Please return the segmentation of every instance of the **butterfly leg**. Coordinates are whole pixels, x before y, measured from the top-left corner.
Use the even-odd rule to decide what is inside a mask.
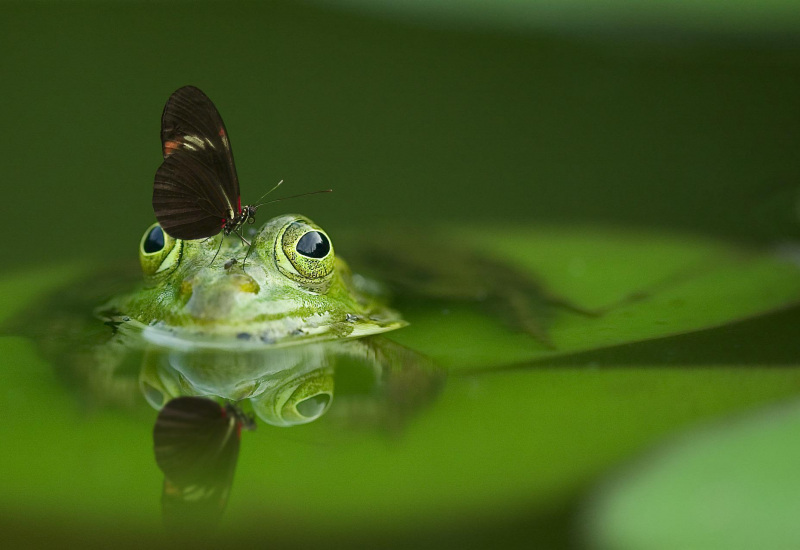
[[[248,257],[252,249],[252,245],[251,243],[246,254],[242,265],[242,269],[244,270],[246,263]]]
[[[252,246],[250,242],[242,236],[240,228],[235,231],[235,233],[241,240],[244,244],[248,246]]]
[[[211,262],[210,261],[209,267],[211,267],[216,259],[221,249],[223,243],[225,239],[224,235],[220,240],[220,243]]]
[[[242,242],[248,246],[248,250],[242,263],[242,269],[244,270],[246,266],[246,262],[253,247],[253,243],[249,242],[248,240],[244,238],[239,229],[238,231],[237,229],[236,234],[242,241]]]

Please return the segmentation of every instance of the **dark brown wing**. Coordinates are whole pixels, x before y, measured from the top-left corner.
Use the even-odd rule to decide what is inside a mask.
[[[174,238],[188,240],[210,237],[219,233],[230,214],[227,205],[228,200],[222,189],[217,183],[217,175],[205,164],[198,161],[196,156],[186,150],[178,150],[165,159],[155,174],[153,193],[153,206],[156,217],[163,230]]]
[[[153,437],[156,462],[167,478],[177,485],[213,485],[232,478],[238,456],[240,440],[240,424],[237,418],[211,399],[200,397],[179,397],[168,402],[159,413],[154,429]]]
[[[218,233],[225,221],[238,214],[240,210],[240,191],[231,147],[223,121],[210,99],[200,89],[186,85],[174,92],[167,102],[162,115],[161,138],[165,160],[156,175],[153,197],[153,205],[156,217],[164,230],[175,238],[188,239],[204,238]],[[177,156],[181,157],[175,161],[170,161]]]
[[[210,528],[219,521],[226,506],[232,485],[239,451],[241,422],[238,417],[210,399],[199,397],[179,397],[168,402],[159,413],[153,432],[154,451],[157,464],[164,474],[164,481],[162,493],[162,515],[167,526],[177,528],[202,525]]]

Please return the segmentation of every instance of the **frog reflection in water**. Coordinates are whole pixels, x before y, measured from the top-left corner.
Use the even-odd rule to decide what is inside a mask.
[[[308,423],[326,414],[332,423],[394,431],[401,428],[407,418],[438,393],[444,379],[442,371],[421,355],[378,335],[407,325],[397,312],[385,306],[371,290],[376,285],[351,274],[344,261],[335,256],[332,241],[320,227],[300,215],[284,215],[267,222],[253,238],[251,251],[243,242],[220,236],[211,239],[187,241],[173,239],[156,223],[146,230],[140,242],[139,255],[145,281],[143,289],[111,299],[96,313],[116,329],[110,342],[100,348],[93,384],[101,393],[130,391],[132,379],[121,376],[123,362],[134,356],[139,364],[138,385],[148,402],[162,412],[156,425],[156,458],[165,476],[161,507],[169,528],[212,526],[220,516],[232,484],[238,449],[233,417],[221,418],[219,412],[233,409],[195,403],[201,412],[179,409],[180,396],[206,396],[250,407],[260,420],[279,427]],[[332,408],[335,378],[340,380],[343,370],[350,387]],[[179,414],[163,414],[177,407]],[[131,351],[142,351],[141,359]]]
[[[425,357],[383,338],[362,338],[406,326],[399,314],[383,304],[371,291],[375,284],[351,273],[343,260],[335,256],[332,241],[320,227],[300,215],[284,215],[267,222],[254,238],[251,251],[243,243],[221,237],[187,242],[171,238],[155,223],[142,236],[139,253],[145,280],[144,289],[114,299],[99,310],[99,315],[116,326],[120,353],[138,343],[145,344],[140,386],[148,401],[157,408],[178,395],[210,395],[233,401],[248,399],[258,417],[271,424],[285,426],[313,421],[327,411],[333,399],[333,370],[336,357],[354,358],[371,366],[383,389],[373,393],[371,405],[350,398],[338,413],[354,415],[360,410],[383,410],[381,422],[394,425],[441,386],[442,374]],[[392,395],[391,402],[376,407],[375,394]],[[247,255],[246,262],[229,260]]]

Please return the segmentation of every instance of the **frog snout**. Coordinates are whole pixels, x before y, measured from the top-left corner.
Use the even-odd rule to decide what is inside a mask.
[[[201,284],[197,281],[192,286],[191,295],[186,304],[185,309],[186,313],[198,319],[213,320],[229,319],[239,307],[250,302],[249,298],[258,293],[259,285],[252,277],[246,274],[238,273],[226,275],[222,280],[213,281],[214,284]]]

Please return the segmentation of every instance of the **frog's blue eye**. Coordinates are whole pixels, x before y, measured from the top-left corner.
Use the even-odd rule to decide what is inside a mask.
[[[143,244],[144,253],[151,254],[161,251],[164,247],[165,243],[163,230],[160,226],[156,225],[151,230],[147,236]]]
[[[318,231],[309,231],[302,236],[298,241],[295,248],[298,253],[309,258],[320,259],[325,257],[330,251],[330,243],[325,234]]]

